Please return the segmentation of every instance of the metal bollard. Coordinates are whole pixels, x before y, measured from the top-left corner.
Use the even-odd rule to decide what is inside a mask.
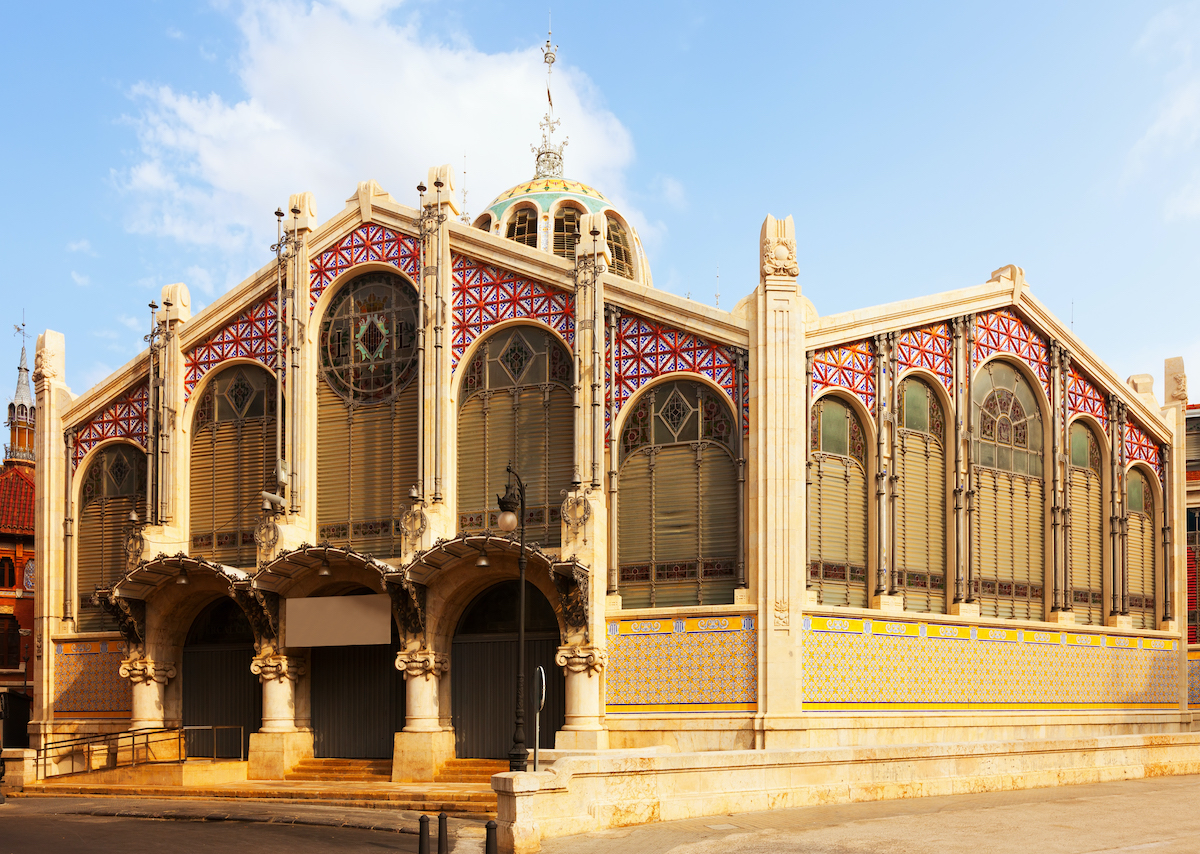
[[[430,820],[428,815],[422,815],[419,819],[419,827],[418,854],[430,854],[429,835],[429,822]]]
[[[497,841],[497,824],[495,820],[490,820],[486,823],[485,854],[498,854]]]
[[[447,821],[448,817],[444,811],[438,814],[438,837],[437,854],[449,854]]]

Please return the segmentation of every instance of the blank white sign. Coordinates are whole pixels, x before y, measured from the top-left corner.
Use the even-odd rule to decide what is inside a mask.
[[[388,594],[375,595],[347,596],[284,599],[284,646],[289,647],[311,647],[388,644],[391,640],[391,603]]]

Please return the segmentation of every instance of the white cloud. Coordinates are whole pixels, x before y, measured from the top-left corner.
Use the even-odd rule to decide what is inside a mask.
[[[137,85],[131,93],[142,112],[132,119],[141,147],[137,161],[113,177],[133,201],[127,226],[134,232],[163,236],[225,253],[225,261],[252,251],[259,257],[274,234],[272,211],[292,193],[309,189],[316,195],[320,219],[336,213],[360,181],[374,178],[397,199],[411,205],[429,166],[448,162],[460,170],[466,153],[472,215],[505,188],[533,176],[533,157],[528,147],[539,135],[537,124],[544,111],[545,67],[536,45],[518,52],[489,54],[472,47],[464,36],[444,45],[422,30],[417,15],[398,23],[387,15],[401,4],[391,0],[336,0],[330,5],[297,0],[247,0],[236,12],[244,46],[235,64],[246,96],[234,103],[214,94],[188,94],[167,86]],[[623,203],[625,171],[634,157],[630,134],[603,104],[599,92],[585,74],[560,61],[554,68],[554,101],[562,132],[571,138],[565,155],[567,175],[598,186],[641,226],[643,217]],[[214,283],[194,274],[192,284],[206,294]],[[240,256],[237,265],[243,276],[249,269]]]
[[[169,27],[165,33],[167,37],[173,40],[182,40],[184,36],[183,32],[174,27]]]
[[[684,210],[689,206],[685,187],[679,180],[667,175],[659,175],[654,183],[654,192],[664,203],[677,210]]]
[[[135,331],[139,331],[146,326],[146,322],[135,317],[123,314],[117,316],[118,322],[129,329]]]
[[[72,270],[70,274],[76,285],[83,287],[90,285],[90,279],[87,275],[81,274],[73,270]]]
[[[101,362],[92,362],[83,373],[82,382],[82,387],[88,389],[105,379],[114,371],[113,367]]]
[[[67,243],[67,252],[81,252],[90,255],[95,255],[89,240],[87,238],[74,241]]]

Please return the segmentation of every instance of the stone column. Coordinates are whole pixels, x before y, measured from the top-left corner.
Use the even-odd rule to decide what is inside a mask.
[[[759,747],[790,746],[791,728],[785,721],[800,715],[803,692],[802,620],[806,574],[806,473],[807,421],[804,410],[805,395],[797,392],[805,383],[806,327],[796,259],[793,219],[778,220],[768,214],[761,230],[761,280],[753,298],[750,349],[750,381],[751,427],[749,446],[748,573],[758,579],[759,632]]]
[[[555,663],[563,668],[566,679],[566,709],[565,724],[556,741],[556,749],[571,748],[578,749],[587,738],[578,733],[597,732],[602,730],[600,699],[600,687],[601,677],[606,661],[605,651],[592,647],[567,645],[559,648],[556,653]]]
[[[164,705],[167,682],[176,676],[176,668],[173,662],[157,661],[142,656],[136,652],[133,656],[122,661],[118,672],[121,677],[130,680],[132,689],[132,709],[130,729],[149,728],[156,728],[164,726]]]
[[[394,742],[392,777],[393,782],[430,782],[443,763],[454,756],[454,734],[452,730],[442,728],[439,717],[439,687],[442,679],[449,671],[449,657],[426,649],[403,651],[397,654],[395,665],[401,672],[406,683],[406,719],[403,731],[395,733]]]
[[[300,731],[296,725],[296,682],[304,673],[304,659],[298,656],[271,652],[255,656],[251,663],[251,672],[258,676],[263,686],[262,726],[258,732],[250,735],[248,779],[280,779],[302,759],[313,756],[313,737],[311,731]]]

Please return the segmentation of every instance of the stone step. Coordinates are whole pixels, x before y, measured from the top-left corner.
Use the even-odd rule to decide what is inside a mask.
[[[347,770],[343,771],[311,770],[305,769],[291,771],[284,775],[284,780],[297,781],[333,781],[390,782],[390,774],[382,774]]]

